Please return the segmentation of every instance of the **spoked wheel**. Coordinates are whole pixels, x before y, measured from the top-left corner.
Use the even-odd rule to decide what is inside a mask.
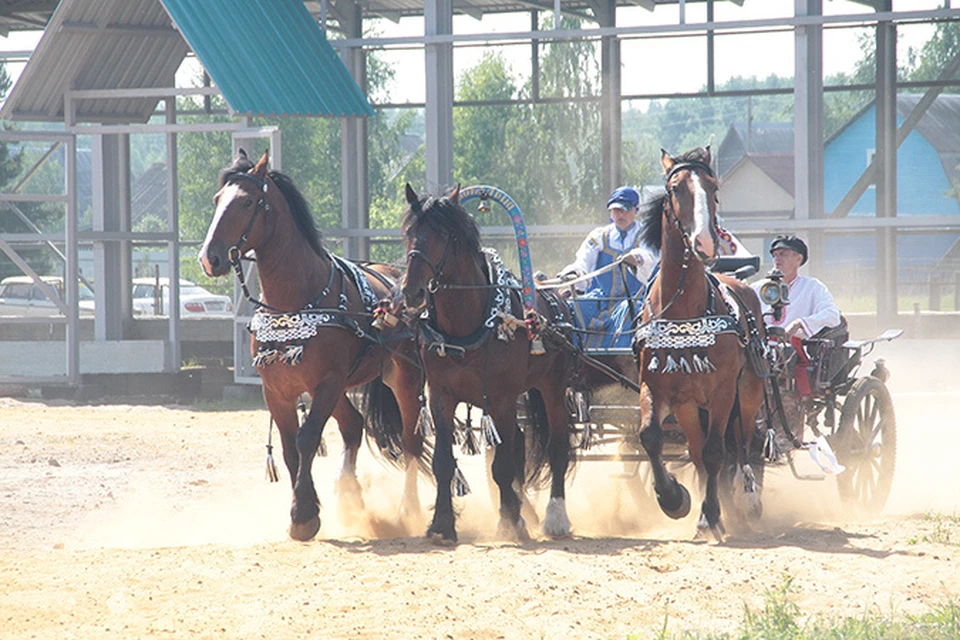
[[[839,428],[833,442],[840,463],[847,469],[837,477],[839,492],[845,507],[855,509],[866,515],[878,514],[888,498],[895,470],[896,446],[896,419],[890,394],[883,382],[871,376],[858,379],[846,397],[841,414]]]

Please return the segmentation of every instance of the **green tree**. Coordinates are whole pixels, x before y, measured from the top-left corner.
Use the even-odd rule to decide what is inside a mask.
[[[63,148],[58,149],[27,183],[21,184],[23,168],[40,160],[49,147],[36,147],[26,144],[13,144],[0,141],[0,189],[7,192],[17,188],[19,193],[29,193],[45,195],[64,194]],[[61,204],[49,203],[9,202],[2,205],[3,212],[0,216],[0,233],[30,233],[35,230],[23,218],[28,220],[42,231],[62,231],[65,211]],[[48,274],[57,272],[57,259],[55,253],[45,246],[16,246],[17,253],[39,274]],[[0,278],[22,274],[21,269],[4,255],[0,262]],[[4,64],[0,64],[0,99],[5,99],[13,83]],[[8,123],[3,123],[4,131],[15,128]]]

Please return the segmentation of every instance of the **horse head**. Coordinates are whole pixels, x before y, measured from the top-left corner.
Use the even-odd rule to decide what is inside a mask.
[[[479,256],[479,229],[473,219],[459,203],[459,185],[448,194],[439,198],[418,195],[408,183],[405,188],[408,205],[402,224],[402,233],[407,251],[406,270],[401,283],[401,289],[406,307],[413,310],[424,307],[427,293],[435,293],[445,270],[462,247]]]
[[[661,162],[666,178],[665,212],[670,219],[670,223],[676,225],[686,244],[700,260],[707,261],[716,258],[718,247],[717,216],[717,196],[718,184],[711,167],[710,146],[691,150],[677,157],[673,157],[662,148]]]
[[[225,275],[233,262],[246,252],[259,246],[266,237],[265,230],[271,207],[268,203],[270,178],[268,174],[268,155],[266,151],[256,164],[250,161],[242,148],[232,165],[221,172],[219,180],[219,189],[214,198],[215,213],[198,257],[206,275],[213,277]]]

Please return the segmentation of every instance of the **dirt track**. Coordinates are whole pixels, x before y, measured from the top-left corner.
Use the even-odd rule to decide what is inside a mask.
[[[914,613],[960,595],[960,524],[922,515],[930,511],[956,516],[960,507],[960,428],[957,419],[960,384],[952,377],[960,364],[960,342],[905,342],[885,348],[899,424],[898,470],[885,514],[870,522],[850,522],[839,512],[834,481],[799,483],[783,468],[767,476],[763,529],[719,544],[691,542],[695,521],[667,522],[653,510],[637,508],[611,463],[580,467],[568,492],[574,539],[509,545],[492,540],[496,525],[480,457],[461,462],[475,493],[461,501],[460,545],[439,549],[396,523],[401,477],[362,450],[360,472],[368,510],[351,521],[339,515],[333,488],[340,444],[333,428],[326,434],[332,456],[321,459],[314,472],[325,510],[319,539],[302,545],[286,538],[289,484],[263,481],[266,411],[203,412],[184,408],[123,405],[75,406],[0,398],[0,638],[285,637],[623,638],[629,633],[654,635],[668,619],[668,629],[733,630],[742,619],[744,606],[761,610],[765,592],[794,577],[795,600],[807,615],[856,615],[869,608],[884,614]],[[433,496],[429,483],[420,484],[425,508]]]

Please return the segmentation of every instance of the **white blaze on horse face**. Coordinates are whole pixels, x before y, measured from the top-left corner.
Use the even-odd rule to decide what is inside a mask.
[[[205,251],[211,242],[214,234],[218,228],[222,218],[228,206],[237,197],[240,186],[232,183],[227,185],[220,191],[215,213],[209,228],[201,251]]]
[[[710,213],[708,195],[701,184],[699,176],[694,172],[690,172],[694,187],[694,228],[690,238],[694,248],[709,258],[713,258],[715,254],[715,249],[713,237],[710,231]]]

